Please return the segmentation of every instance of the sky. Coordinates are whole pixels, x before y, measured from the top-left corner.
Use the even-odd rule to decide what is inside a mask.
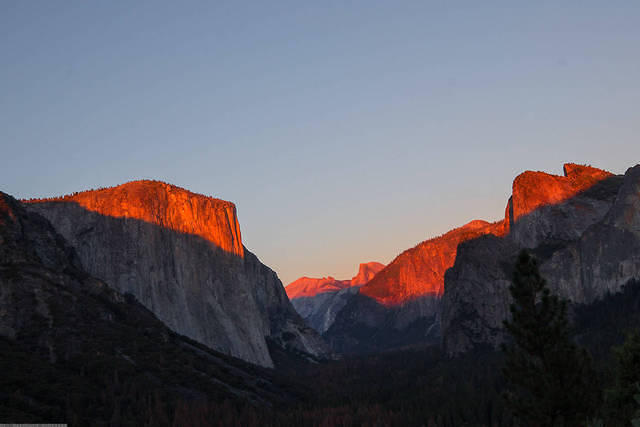
[[[227,1],[1,1],[0,6],[0,190],[20,198],[54,196],[148,177],[236,203],[245,246],[278,273],[285,285],[301,276],[351,278],[360,262],[389,262],[402,251],[474,219],[500,220],[515,176],[526,169],[561,174],[563,162],[584,163],[621,173],[640,161],[640,1],[596,1],[468,1],[321,1]]]

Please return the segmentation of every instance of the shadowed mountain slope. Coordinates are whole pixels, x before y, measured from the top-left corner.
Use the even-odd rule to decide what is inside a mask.
[[[640,277],[640,165],[627,170],[624,176],[609,176],[586,189],[559,203],[539,206],[536,210],[520,216],[514,224],[510,233],[505,238],[483,237],[460,245],[455,265],[446,273],[442,312],[443,343],[449,354],[456,354],[485,343],[496,346],[504,340],[502,321],[509,316],[510,296],[508,290],[511,281],[512,267],[518,252],[526,247],[539,259],[541,273],[546,279],[552,291],[574,303],[590,304],[611,293],[619,292],[624,284]],[[514,211],[518,208],[514,197]]]
[[[130,295],[123,295],[84,271],[75,252],[43,217],[27,210],[15,199],[0,192],[0,346],[2,374],[0,381],[0,418],[18,422],[64,422],[73,425],[169,425],[181,402],[218,401],[228,399],[260,405],[268,405],[294,399],[290,388],[270,371],[211,350],[170,330]]]
[[[218,248],[241,257],[244,252],[236,209],[233,203],[195,193],[160,181],[142,180],[129,182],[118,186],[103,189],[78,192],[71,195],[46,199],[27,199],[27,203],[55,202],[73,202],[89,211],[116,218],[131,218],[183,233],[199,236],[209,241]]]
[[[492,223],[476,220],[450,231],[441,236],[425,241],[415,247],[404,252],[397,257],[384,269],[369,282],[361,288],[360,293],[385,306],[397,306],[414,299],[428,295],[440,297],[443,292],[444,286],[444,272],[453,265],[456,256],[457,248],[460,243],[486,234],[503,235],[505,230],[505,225],[503,221]]]
[[[540,172],[526,171],[514,179],[512,195],[507,205],[504,219],[494,223],[477,220],[448,232],[443,235],[423,242],[399,255],[382,271],[361,290],[361,294],[369,297],[384,305],[395,306],[425,295],[441,296],[444,290],[444,272],[454,265],[458,244],[485,235],[503,236],[510,231],[510,227],[522,216],[542,206],[559,203],[589,188],[598,182],[613,174],[593,167],[568,163],[563,166],[565,176],[558,176]]]
[[[30,211],[43,215],[74,248],[84,269],[122,293],[131,293],[170,328],[221,352],[264,366],[273,366],[267,343],[267,338],[295,352],[306,353],[313,357],[321,357],[329,351],[316,332],[307,327],[291,305],[277,275],[243,247],[235,208],[232,203],[203,196],[158,181],[137,181],[107,189],[83,192],[61,198],[31,201],[26,205]]]
[[[493,223],[476,220],[443,235],[423,242],[399,255],[370,281],[348,300],[344,307],[335,317],[335,321],[325,335],[336,349],[343,351],[372,351],[387,347],[389,339],[381,337],[393,337],[395,342],[401,341],[402,331],[411,330],[404,343],[437,342],[439,338],[441,303],[445,288],[445,272],[453,266],[459,256],[459,245],[478,240],[500,240],[507,235],[520,235],[520,239],[530,238],[523,235],[523,226],[516,226],[522,218],[546,207],[561,204],[584,193],[597,184],[612,178],[610,173],[596,168],[569,163],[564,165],[564,176],[557,176],[541,172],[526,171],[514,179],[512,195],[507,204],[504,219]],[[563,228],[568,232],[583,223],[591,223],[593,214],[585,207],[585,211],[565,220],[551,220],[536,222],[527,227],[554,227]],[[589,207],[594,198],[590,198],[585,205]],[[592,202],[599,206],[601,202]]]
[[[327,277],[319,279],[304,277],[300,278],[288,285],[285,289],[293,305],[298,312],[310,326],[320,333],[325,332],[332,324],[336,314],[345,305],[347,300],[357,292],[357,287],[365,284],[371,280],[378,272],[384,268],[383,264],[376,262],[360,263],[358,274],[350,280],[337,280],[332,277]]]

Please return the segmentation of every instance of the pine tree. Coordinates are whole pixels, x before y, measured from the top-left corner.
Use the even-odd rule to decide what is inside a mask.
[[[567,318],[567,303],[551,293],[539,272],[537,262],[527,251],[522,251],[518,258],[513,277],[513,283],[509,288],[513,301],[511,308],[512,320],[505,320],[504,324],[512,339],[511,343],[502,347],[506,355],[504,373],[508,386],[505,398],[513,413],[523,426],[570,426],[583,424],[597,407],[599,393],[589,355],[573,343]]]
[[[638,392],[638,393],[634,395],[634,399],[637,405],[637,410],[636,408],[635,416],[631,421],[633,427],[640,427],[640,383],[636,383],[636,388]]]
[[[613,387],[606,392],[606,406],[611,423],[627,424],[634,415],[637,407],[635,396],[639,391],[637,387],[640,382],[640,334],[637,330],[628,334],[622,346],[613,349],[616,362],[615,367],[615,382]]]

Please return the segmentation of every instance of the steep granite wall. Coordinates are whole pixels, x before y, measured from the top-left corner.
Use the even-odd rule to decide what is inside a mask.
[[[28,203],[29,209],[44,215],[75,249],[85,270],[122,292],[130,292],[172,329],[222,352],[265,366],[273,366],[266,341],[267,337],[293,350],[319,355],[326,351],[323,343],[314,331],[307,327],[292,307],[276,274],[243,247],[234,204],[192,193],[174,186],[154,181],[139,181],[104,190],[90,191],[62,198]]]
[[[183,233],[199,236],[209,241],[222,250],[243,257],[243,249],[240,230],[234,203],[202,195],[159,181],[142,180],[127,183],[119,186],[103,189],[86,191],[57,198],[27,201],[31,203],[60,201],[65,202],[73,202],[89,211],[115,218],[127,218],[136,219],[168,229]]]
[[[451,332],[450,322],[466,322],[468,311],[481,313],[476,318],[500,320],[488,325],[469,325],[470,336],[477,329],[488,336],[485,340],[492,340],[493,329],[501,330],[501,322],[509,305],[503,296],[510,279],[508,255],[519,247],[540,247],[545,253],[561,242],[576,239],[592,224],[603,217],[611,205],[611,187],[617,181],[610,173],[596,168],[569,163],[564,165],[564,176],[557,176],[541,172],[526,171],[514,179],[512,195],[508,201],[503,220],[492,223],[477,220],[432,239],[423,242],[401,254],[344,304],[344,308],[336,314],[332,326],[324,335],[334,347],[344,351],[372,351],[389,347],[391,341],[403,345],[426,341],[438,336],[441,325]],[[458,266],[461,256],[465,263],[447,280],[452,281],[456,274],[466,281],[473,292],[447,290],[445,274],[451,267]],[[451,342],[462,339],[449,334],[445,339]],[[492,281],[496,287],[485,287],[484,281]],[[443,312],[443,298],[447,299],[447,305]],[[472,255],[468,256],[461,253],[461,248]],[[414,331],[422,327],[422,335]],[[568,210],[564,204],[574,207]]]
[[[148,411],[148,398],[160,394],[190,401],[207,398],[243,400],[255,404],[271,404],[295,398],[270,371],[213,351],[171,331],[140,303],[123,295],[84,271],[73,249],[44,217],[26,209],[20,202],[0,191],[0,352],[4,366],[10,366],[14,372],[3,372],[3,392],[9,384],[30,384],[8,399],[2,399],[3,419],[7,413],[25,417],[65,419],[76,425],[120,425],[124,419],[132,423],[140,413],[149,412],[151,425],[156,425],[159,419]]]
[[[564,168],[567,177],[533,179],[515,179],[514,194],[539,194],[548,190],[539,188],[552,182],[552,194],[558,194],[553,188],[561,188],[568,196],[553,204],[534,203],[534,210],[520,215],[512,225],[511,232],[504,238],[480,238],[459,246],[456,264],[446,273],[442,312],[442,330],[444,347],[453,355],[464,351],[479,343],[499,344],[504,339],[502,322],[509,314],[510,297],[508,291],[513,267],[518,252],[526,247],[539,259],[542,273],[555,293],[576,303],[590,303],[610,292],[616,292],[631,279],[640,277],[640,165],[630,168],[624,176],[615,176],[590,168],[581,169],[574,164]],[[514,198],[514,212],[523,204]]]
[[[337,351],[348,353],[373,352],[396,347],[439,340],[440,334],[439,311],[444,282],[445,271],[452,266],[456,257],[458,245],[462,242],[488,234],[504,235],[505,229],[505,221],[491,223],[477,220],[435,238],[423,242],[401,254],[377,274],[356,293],[344,294],[337,294],[343,307],[340,311],[332,310],[333,321],[324,333],[325,337]]]
[[[399,255],[384,269],[369,282],[361,288],[360,293],[385,306],[398,306],[415,299],[426,296],[441,297],[443,290],[445,271],[452,266],[456,257],[457,248],[460,243],[486,234],[493,234],[500,235],[504,234],[504,221],[493,223],[477,220],[450,231],[443,235],[423,242]]]
[[[512,193],[507,210],[509,214],[506,219],[511,226],[523,216],[542,206],[559,203],[574,196],[606,178],[613,175],[609,172],[589,166],[568,163],[563,165],[564,176],[559,176],[537,171],[527,171],[517,176],[513,182]]]

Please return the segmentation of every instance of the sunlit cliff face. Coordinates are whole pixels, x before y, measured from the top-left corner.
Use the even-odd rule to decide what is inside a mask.
[[[360,293],[374,299],[381,304],[388,306],[398,305],[410,300],[427,295],[440,296],[444,289],[444,272],[454,264],[458,245],[463,242],[487,234],[502,236],[505,232],[504,221],[493,223],[476,220],[436,238],[425,241],[401,254],[367,284],[361,288]]]
[[[229,202],[194,193],[172,185],[157,181],[141,180],[106,189],[92,190],[58,198],[32,200],[26,201],[30,203],[49,202],[63,202],[76,203],[86,209],[107,216],[118,218],[131,218],[147,222],[179,232],[200,236],[227,252],[243,257],[244,253],[235,205]]]
[[[526,171],[514,179],[512,196],[507,206],[506,219],[511,225],[523,216],[537,208],[546,205],[559,203],[572,197],[608,177],[613,176],[610,172],[588,166],[566,163],[564,167],[564,176],[553,175],[541,172]]]
[[[358,274],[350,280],[338,280],[332,277],[316,278],[302,277],[289,284],[285,289],[289,298],[291,299],[303,297],[312,297],[323,293],[336,291],[350,287],[363,285],[371,280],[378,272],[384,268],[383,264],[376,262],[360,263]]]
[[[401,254],[385,268],[379,263],[361,264],[359,274],[350,280],[337,280],[331,277],[319,279],[303,277],[290,284],[286,289],[289,298],[312,296],[353,286],[363,286],[359,292],[386,306],[394,306],[426,295],[441,296],[444,290],[444,273],[454,264],[459,243],[488,234],[504,236],[515,222],[524,215],[542,206],[561,202],[587,189],[602,180],[612,175],[606,171],[588,166],[564,164],[564,176],[528,171],[521,174],[514,180],[512,194],[506,208],[505,219],[497,222],[473,221],[436,238],[425,241]],[[88,191],[58,198],[26,201],[31,203],[48,202],[62,202],[75,203],[90,211],[117,218],[134,218],[176,231],[200,236],[227,252],[243,257],[244,251],[234,203],[193,193],[178,187],[157,181],[142,180],[131,182],[112,188]]]
[[[353,286],[358,286],[363,285],[367,283],[380,271],[386,266],[378,262],[370,262],[368,263],[361,263],[359,266],[359,270],[356,276],[352,277],[350,285]]]
[[[431,295],[439,298],[444,291],[444,274],[455,262],[458,244],[488,234],[501,237],[508,233],[511,226],[521,217],[542,206],[562,202],[589,188],[598,182],[613,174],[596,168],[568,163],[564,165],[564,176],[558,176],[540,172],[527,171],[518,176],[513,183],[512,197],[508,201],[504,220],[493,223],[482,221],[473,221],[436,238],[425,241],[399,255],[367,284],[360,289],[360,294],[365,295],[386,306],[396,306],[421,297]]]

